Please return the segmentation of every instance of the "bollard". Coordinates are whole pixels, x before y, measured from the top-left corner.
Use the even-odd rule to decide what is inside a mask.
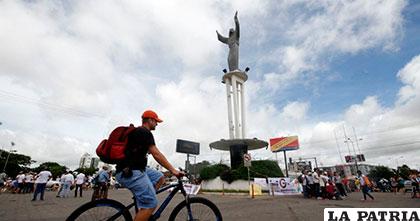
[[[224,196],[224,183],[222,183],[222,196]]]
[[[251,188],[252,198],[254,198],[254,184],[251,184],[251,185],[252,190]]]

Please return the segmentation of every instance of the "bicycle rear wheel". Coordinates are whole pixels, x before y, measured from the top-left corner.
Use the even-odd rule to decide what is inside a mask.
[[[74,211],[65,221],[82,221],[87,220],[91,221],[106,220],[119,220],[132,221],[131,215],[124,205],[117,201],[109,199],[102,199],[98,200],[92,201],[81,206]]]
[[[185,220],[193,221],[222,221],[222,216],[219,210],[216,205],[207,199],[199,197],[193,197],[189,199],[189,203],[191,211],[192,220],[190,219],[187,205],[186,201],[183,201],[176,206],[169,217],[169,221],[187,221]]]

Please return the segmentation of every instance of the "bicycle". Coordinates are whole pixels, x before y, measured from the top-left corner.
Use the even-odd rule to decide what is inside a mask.
[[[182,201],[174,208],[169,217],[169,221],[184,220],[194,221],[201,220],[223,221],[221,213],[215,204],[206,198],[200,197],[191,197],[186,192],[184,188],[182,179],[179,177],[177,183],[165,186],[156,191],[157,194],[161,193],[172,188],[173,189],[159,207],[149,220],[152,221],[159,219],[162,213],[173,198],[180,190],[185,199]],[[138,210],[135,198],[133,195],[133,200],[134,202],[126,206],[116,200],[108,199],[101,199],[89,202],[81,206],[74,211],[70,215],[65,221],[88,220],[92,221],[97,220],[121,220],[132,221],[133,218],[129,210],[134,206],[136,214]],[[190,176],[187,172],[185,177],[189,178]]]

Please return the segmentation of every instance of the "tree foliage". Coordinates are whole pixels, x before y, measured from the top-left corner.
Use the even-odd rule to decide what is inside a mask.
[[[3,169],[7,160],[7,164],[5,169],[5,173],[11,177],[15,177],[20,171],[28,170],[27,169],[31,164],[35,162],[36,161],[31,160],[31,157],[21,154],[0,150],[0,170],[4,170]]]
[[[69,169],[65,166],[63,166],[55,162],[46,162],[41,164],[40,163],[39,167],[35,168],[34,171],[39,172],[43,170],[49,170],[52,174],[54,178],[59,177]]]
[[[386,178],[384,179],[390,180],[391,177],[395,176],[395,173],[389,168],[385,166],[378,166],[376,167],[370,171],[369,176],[370,177],[375,180],[377,181],[381,179],[382,178]]]
[[[221,164],[216,164],[214,165],[208,166],[201,169],[199,173],[200,174],[200,178],[204,180],[208,180],[216,178],[217,176],[221,176],[219,175],[226,170],[230,169],[229,168],[227,165]]]
[[[400,167],[398,167],[397,172],[399,174],[396,174],[404,179],[409,179],[410,173],[411,175],[411,170],[408,166],[404,164],[405,165],[403,165]]]

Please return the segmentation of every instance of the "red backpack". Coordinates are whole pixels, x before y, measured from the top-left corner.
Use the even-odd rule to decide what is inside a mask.
[[[110,134],[108,139],[104,139],[98,146],[95,153],[99,156],[100,160],[104,162],[104,163],[115,164],[125,159],[125,152],[128,141],[128,134],[132,132],[132,131],[136,129],[132,123],[128,126],[121,126],[114,129]]]

